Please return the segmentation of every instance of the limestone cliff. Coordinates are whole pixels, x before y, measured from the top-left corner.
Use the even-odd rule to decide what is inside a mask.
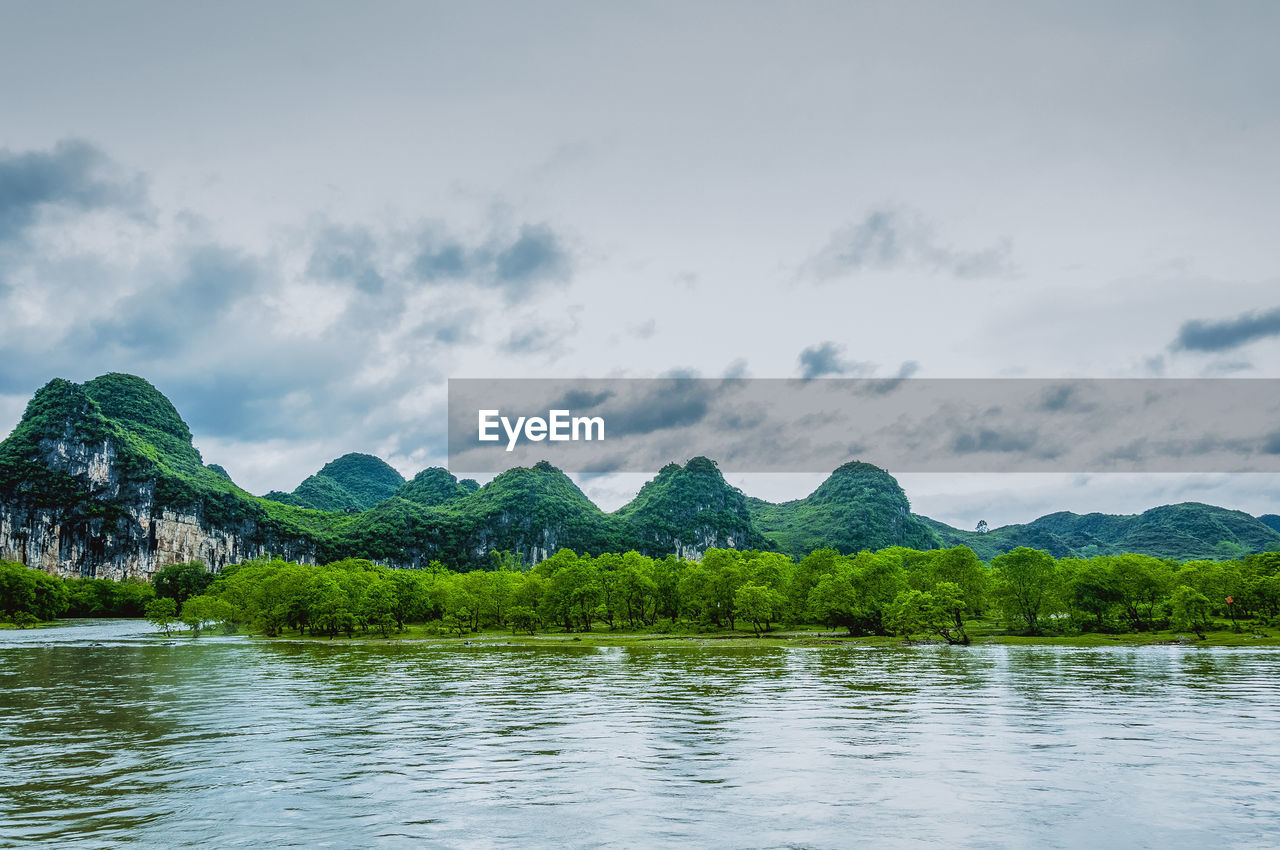
[[[199,559],[215,571],[245,558],[270,552],[305,561],[314,559],[314,544],[271,523],[264,510],[219,471],[202,465],[187,428],[168,401],[149,384],[133,376],[108,375],[82,386],[60,380],[51,381],[34,396],[21,423],[0,447],[0,556],[64,577],[147,578],[158,569],[172,563]]]

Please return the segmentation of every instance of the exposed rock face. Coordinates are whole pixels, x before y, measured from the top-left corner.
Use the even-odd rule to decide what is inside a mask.
[[[121,580],[128,578],[150,579],[153,573],[169,564],[200,560],[216,573],[229,564],[270,553],[306,563],[314,563],[314,549],[303,542],[272,546],[250,540],[253,533],[207,528],[197,514],[160,510],[153,514],[151,505],[145,503],[128,507],[125,515],[112,520],[99,517],[61,516],[52,509],[23,510],[0,504],[0,558],[19,562],[65,578],[91,577]]]
[[[162,505],[158,500],[159,466],[149,475],[146,467],[120,452],[128,437],[105,421],[93,403],[72,384],[55,388],[73,401],[64,411],[52,406],[39,430],[26,429],[21,448],[7,445],[10,468],[17,462],[39,471],[45,490],[30,486],[29,478],[16,477],[0,496],[0,556],[66,578],[149,579],[154,572],[172,563],[199,560],[212,570],[269,552],[296,560],[314,561],[314,548],[305,541],[278,539],[249,518],[218,527],[204,518],[205,500],[196,497],[186,509]],[[96,427],[85,429],[86,418]]]

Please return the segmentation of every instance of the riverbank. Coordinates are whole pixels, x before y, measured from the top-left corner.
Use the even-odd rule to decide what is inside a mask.
[[[812,630],[780,630],[757,636],[750,632],[670,633],[641,633],[603,630],[581,633],[552,632],[529,634],[513,634],[508,630],[488,630],[460,635],[441,635],[432,631],[432,626],[409,625],[405,631],[384,638],[378,635],[337,636],[289,634],[275,637],[253,636],[257,640],[274,643],[293,642],[369,645],[400,644],[485,645],[610,647],[643,646],[751,647],[780,646],[798,647],[843,645],[860,646],[944,646],[944,641],[919,638],[906,639],[896,636],[849,636],[843,632]],[[1225,647],[1280,646],[1280,635],[1223,629],[1207,631],[1203,640],[1192,634],[1170,631],[1117,634],[1088,634],[1065,636],[1024,636],[971,631],[972,645],[1036,645],[1078,647],[1175,645]]]

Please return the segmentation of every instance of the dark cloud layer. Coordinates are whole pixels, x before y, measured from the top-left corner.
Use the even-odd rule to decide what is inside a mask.
[[[39,218],[42,211],[57,207],[78,211],[111,208],[136,210],[141,207],[145,196],[145,184],[141,175],[125,173],[96,147],[82,140],[63,140],[49,150],[18,153],[0,150],[0,241],[12,240],[18,237]]]
[[[1172,346],[1176,350],[1207,352],[1220,352],[1236,348],[1260,339],[1280,335],[1280,307],[1264,312],[1251,311],[1230,319],[1217,321],[1201,320],[1190,320],[1183,324]]]

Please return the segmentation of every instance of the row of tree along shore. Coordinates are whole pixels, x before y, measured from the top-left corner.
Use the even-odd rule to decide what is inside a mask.
[[[150,617],[165,629],[180,621],[196,633],[214,626],[272,636],[394,635],[412,624],[427,624],[426,634],[461,635],[492,628],[521,632],[750,631],[757,635],[780,628],[815,626],[843,629],[850,635],[894,635],[967,644],[974,623],[996,623],[1009,634],[1036,636],[1139,633],[1171,628],[1200,636],[1219,626],[1257,631],[1280,625],[1280,553],[1260,553],[1235,560],[1174,562],[1137,554],[1057,559],[1041,550],[1019,548],[984,563],[968,547],[923,551],[897,547],[846,555],[822,548],[799,560],[768,551],[709,550],[700,562],[669,556],[657,559],[633,552],[586,555],[563,549],[527,570],[507,553],[493,553],[489,569],[455,573],[437,564],[423,570],[393,570],[359,558],[312,566],[271,558],[247,561],[211,575],[200,563],[176,564],[159,571],[150,583],[88,579],[60,579],[12,562],[0,562],[0,616],[19,627],[59,617]]]

